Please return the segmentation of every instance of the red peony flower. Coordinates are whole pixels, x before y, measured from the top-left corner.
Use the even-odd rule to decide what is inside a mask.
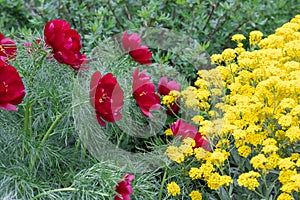
[[[70,24],[65,21],[66,20],[55,19],[46,23],[44,30],[44,39],[47,45],[51,46],[51,47],[55,46],[56,41],[58,40],[65,31],[70,30]]]
[[[124,31],[122,38],[122,43],[123,47],[126,52],[131,52],[129,51],[134,50],[138,48],[139,46],[140,48],[140,44],[142,40],[139,36],[139,35],[135,33],[130,35],[128,35],[127,31]]]
[[[124,178],[124,180],[118,183],[118,185],[116,187],[116,192],[120,195],[115,195],[114,198],[114,200],[131,200],[130,195],[133,193],[131,183],[134,178],[134,175],[129,174],[125,174],[122,178]]]
[[[180,90],[180,86],[177,82],[173,80],[174,81],[169,81],[169,83],[167,77],[161,77],[158,84],[158,93],[162,95],[168,95],[171,90],[181,91]]]
[[[15,41],[9,38],[5,38],[3,34],[0,31],[0,60],[4,61],[5,63],[7,58],[11,59],[15,58],[17,53],[17,49]]]
[[[144,73],[147,71],[143,70],[140,74],[139,72],[139,68],[135,68],[137,69],[133,71],[133,81],[132,85],[133,95],[135,99],[137,104],[140,108],[143,114],[147,117],[148,117],[152,118],[154,116],[149,112],[152,110],[158,110],[160,107],[160,100],[159,96],[155,94],[155,88],[154,84],[150,80],[151,76],[152,75],[148,76]]]
[[[2,61],[0,59],[0,107],[5,110],[17,111],[17,109],[16,105],[20,104],[22,101],[25,95],[25,89],[21,78],[19,74],[15,68],[13,66],[7,65]]]
[[[158,84],[158,93],[161,95],[168,95],[171,90],[181,91],[180,90],[180,86],[177,82],[173,80],[168,82],[168,81],[167,77],[161,77]],[[167,113],[169,116],[173,116],[179,112],[180,108],[176,101],[175,103],[174,101],[174,105],[173,103],[170,108],[167,109]],[[177,100],[179,100],[178,98]]]
[[[52,52],[54,57],[58,62],[66,64],[70,66],[75,70],[85,68],[80,65],[87,62],[86,56],[80,52],[82,46],[81,44],[81,40],[80,36],[76,30],[70,29],[70,24],[63,20],[58,19],[54,19],[45,25],[44,34],[44,39],[47,45],[51,46],[53,50]]]
[[[90,83],[90,101],[92,105],[95,109],[96,117],[100,125],[106,126],[104,120],[108,122],[114,122],[120,120],[122,117],[120,111],[123,107],[124,93],[116,79],[111,72],[107,74],[102,77],[100,72],[96,71],[92,76]]]
[[[137,62],[141,64],[151,64],[153,63],[149,60],[152,58],[152,53],[148,48],[147,46],[140,46],[141,41],[142,41],[140,37],[135,33],[130,35],[127,34],[127,31],[124,31],[122,38],[122,45],[125,51],[128,52],[129,52],[130,56]]]
[[[178,119],[175,123],[171,124],[170,127],[175,137],[181,137],[181,139],[183,139],[189,137],[193,139],[194,139],[196,144],[194,148],[202,147],[203,148],[208,151],[209,151],[212,149],[208,146],[210,145],[208,140],[205,139],[203,135],[199,132],[198,132],[197,128],[186,122],[180,119]]]

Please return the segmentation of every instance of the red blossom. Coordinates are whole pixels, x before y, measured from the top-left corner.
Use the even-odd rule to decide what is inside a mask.
[[[22,101],[25,95],[25,90],[24,85],[20,76],[16,69],[13,66],[7,65],[2,61],[0,59],[0,108],[4,109],[5,110],[17,111],[17,109],[16,105],[20,104]]]
[[[153,63],[149,60],[152,58],[152,53],[148,48],[147,46],[140,46],[141,41],[142,41],[138,34],[134,33],[130,35],[127,34],[127,31],[124,31],[122,38],[122,45],[125,51],[128,52],[129,52],[130,56],[138,63],[148,65],[146,64],[151,64]]]
[[[114,200],[131,200],[130,195],[133,193],[131,183],[134,178],[135,178],[134,175],[130,174],[126,174],[121,178],[124,178],[124,180],[118,183],[118,185],[116,187],[116,192],[119,194],[114,196]]]
[[[142,40],[139,36],[139,35],[135,33],[130,35],[128,35],[127,31],[124,31],[122,38],[122,43],[123,47],[126,52],[131,52],[129,51],[134,50],[138,48],[139,47]]]
[[[161,77],[158,84],[158,93],[162,95],[168,95],[171,90],[173,90],[180,91],[180,83],[179,85],[176,81],[172,80],[174,81],[168,81],[167,77]]]
[[[143,114],[147,117],[153,118],[152,117],[154,116],[149,112],[152,110],[158,110],[160,107],[160,97],[156,94],[155,93],[155,87],[154,83],[150,81],[151,75],[147,76],[145,70],[143,70],[140,74],[139,72],[139,68],[136,68],[133,72],[133,81],[132,85],[133,95],[135,99],[137,104],[140,108]]]
[[[173,80],[174,81],[168,81],[167,77],[161,77],[158,84],[158,93],[161,95],[168,95],[172,90],[179,91],[180,91],[180,84]],[[173,103],[169,109],[168,107],[167,113],[168,115],[173,116],[178,113],[180,108],[177,102],[174,102],[174,105]],[[179,100],[178,98],[177,100]]]
[[[6,58],[11,59],[15,58],[17,53],[17,49],[15,41],[9,38],[5,38],[5,37],[0,31],[0,60],[6,62]]]
[[[208,140],[204,138],[204,136],[199,132],[198,132],[197,128],[186,122],[180,119],[178,119],[175,123],[171,124],[170,127],[175,137],[181,137],[181,139],[183,139],[189,137],[193,139],[194,139],[196,144],[194,148],[202,147],[204,149],[208,151],[210,151],[211,150],[210,145]]]
[[[120,120],[122,117],[120,111],[123,107],[124,93],[116,79],[111,72],[107,74],[102,77],[100,72],[96,71],[92,76],[90,83],[90,101],[92,105],[95,109],[96,117],[100,125],[106,126],[104,120],[108,122],[114,122]]]
[[[81,40],[80,36],[76,30],[70,28],[70,24],[63,20],[57,19],[53,19],[55,20],[50,21],[45,25],[44,34],[44,39],[47,45],[52,46],[52,52],[54,57],[58,62],[66,64],[70,66],[75,70],[78,70],[86,67],[80,66],[87,62],[86,56],[80,52],[82,46],[81,44]]]

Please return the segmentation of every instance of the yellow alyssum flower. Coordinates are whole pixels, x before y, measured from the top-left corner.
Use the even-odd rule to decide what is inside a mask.
[[[293,169],[295,168],[295,164],[292,160],[291,162],[291,158],[283,158],[281,159],[280,159],[278,163],[279,169],[284,170]]]
[[[300,105],[298,105],[294,107],[291,111],[291,115],[294,116],[300,116]]]
[[[268,161],[264,154],[258,154],[258,155],[253,157],[250,161],[250,162],[254,168],[255,169],[261,169],[264,173],[266,170],[266,164]]]
[[[290,181],[282,185],[284,186],[281,187],[281,191],[282,191],[286,193],[299,192],[300,190],[300,174],[297,174],[293,175],[290,179]]]
[[[256,45],[262,40],[263,34],[262,32],[258,31],[251,31],[249,35],[249,41],[251,45]]]
[[[189,170],[189,177],[193,180],[200,179],[202,176],[201,170],[199,168],[193,167]]]
[[[290,182],[292,176],[297,174],[297,171],[295,170],[281,170],[279,174],[278,180],[283,184],[288,184],[286,183]]]
[[[211,152],[207,151],[201,147],[197,148],[195,148],[194,151],[194,155],[197,160],[200,161],[204,159],[206,155],[210,153]]]
[[[193,190],[189,195],[191,198],[191,200],[202,200],[202,193],[201,193],[197,190]]]
[[[249,154],[251,154],[252,151],[250,147],[246,145],[244,145],[238,148],[238,154],[243,157],[246,158],[247,158]]]
[[[222,55],[223,60],[227,63],[231,63],[236,57],[236,53],[234,49],[229,48],[227,49],[226,49],[223,51],[221,55]]]
[[[268,160],[266,164],[266,168],[268,169],[272,169],[271,170],[276,168],[278,165],[278,163],[280,159],[279,155],[275,153],[272,153],[268,158],[267,156],[267,160]]]
[[[277,200],[294,200],[294,199],[290,194],[286,193],[281,193],[277,198]]]
[[[231,40],[234,41],[238,42],[238,43],[246,39],[246,37],[242,34],[236,34],[232,36]]]
[[[278,121],[279,124],[284,127],[288,127],[291,126],[291,125],[293,121],[293,120],[292,116],[288,115],[283,115],[285,116],[280,117]]]
[[[284,45],[284,49],[286,53],[286,55],[290,57],[295,59],[299,59],[300,55],[300,40],[297,40],[289,42]]]
[[[228,149],[230,146],[230,140],[229,140],[225,138],[224,138],[220,140],[219,140],[217,144],[216,143],[216,148],[221,149]]]
[[[208,180],[208,179],[211,174],[212,173],[216,170],[215,169],[212,163],[208,162],[207,162],[203,164],[202,164],[199,169],[200,170],[199,172],[201,176],[202,177],[206,180]]]
[[[264,145],[262,146],[272,145],[276,145],[277,143],[277,141],[273,138],[268,138],[264,140],[262,144]]]
[[[267,145],[262,148],[262,152],[265,154],[272,153],[276,153],[277,152],[279,148],[275,145]]]
[[[258,46],[262,49],[275,49],[279,48],[279,49],[284,47],[285,42],[284,41],[284,37],[275,35],[276,34],[271,34],[273,35],[269,35],[268,38],[263,39],[259,42]]]
[[[162,98],[162,102],[163,104],[168,106],[169,105],[173,105],[180,96],[180,92],[175,90],[171,90],[173,91],[170,91],[168,95],[166,95]]]
[[[293,162],[297,161],[300,157],[300,153],[292,153],[290,157],[291,161],[295,161]]]
[[[211,162],[213,164],[218,167],[221,166],[223,166],[225,161],[227,160],[230,155],[230,153],[225,150],[217,149],[215,149],[210,155],[210,156],[205,158],[207,162]]]
[[[282,25],[282,28],[287,28],[291,29],[295,32],[299,30],[300,28],[300,24],[299,23],[287,22],[289,23],[284,23],[286,24]]]
[[[216,173],[212,173],[209,177],[207,181],[208,187],[213,190],[217,190],[218,189],[222,186],[224,185],[229,186],[229,184],[233,182],[232,178],[229,176],[225,175],[221,176],[220,174],[215,172]]]
[[[185,138],[182,143],[179,147],[180,151],[186,156],[190,156],[194,154],[194,152],[193,148],[195,145],[195,140],[191,138],[187,137],[189,138]]]
[[[285,135],[290,139],[290,142],[296,142],[300,140],[300,130],[298,126],[293,126],[291,127],[287,130]]]
[[[279,109],[283,111],[286,110],[290,110],[296,107],[297,105],[296,101],[294,99],[290,98],[283,98],[280,102],[278,108],[279,106]]]
[[[196,124],[200,124],[204,119],[204,117],[200,115],[195,115],[191,120]]]
[[[168,146],[166,151],[165,152],[168,156],[170,159],[170,160],[174,161],[178,163],[182,163],[183,162],[185,157],[183,153],[180,149],[179,147],[173,146]]]
[[[164,132],[166,136],[172,136],[173,134],[172,130],[169,128],[164,131]]]
[[[246,52],[246,50],[242,47],[237,47],[233,50],[235,50],[236,54],[238,54],[238,55],[244,52]],[[238,45],[241,44],[240,42]]]
[[[251,144],[255,147],[258,147],[256,146],[261,145],[266,138],[267,137],[265,133],[263,132],[261,133],[248,133],[245,140],[247,143]]]
[[[258,178],[260,177],[260,174],[256,172],[252,171],[248,171],[250,172],[243,173],[240,175],[237,181],[238,183],[238,185],[246,187],[250,190],[256,190],[254,189],[260,185],[260,184],[257,179]]]
[[[222,55],[220,54],[213,54],[211,57],[211,63],[214,64],[218,64],[222,63],[223,59]]]
[[[202,78],[198,77],[196,81],[195,80],[194,85],[200,88],[201,89],[207,89],[209,86],[210,85],[208,81],[207,81]]]
[[[178,195],[180,195],[181,191],[180,188],[176,182],[172,182],[167,185],[168,194],[174,196],[174,197]]]

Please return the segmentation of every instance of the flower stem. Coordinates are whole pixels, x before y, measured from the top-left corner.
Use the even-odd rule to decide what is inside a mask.
[[[124,133],[125,135],[124,130],[118,140],[116,147],[117,148],[119,148],[119,146],[124,135]]]
[[[26,103],[25,107],[25,111],[24,124],[23,130],[24,134],[28,135],[27,134],[28,130],[29,118],[29,112],[30,114],[29,109],[30,106],[29,99]]]
[[[167,172],[168,168],[166,166],[164,173],[160,188],[159,195],[158,196],[158,200],[161,200],[162,198],[163,189],[166,181]]]
[[[68,112],[76,107],[89,102],[90,101],[85,101],[74,105],[69,109],[58,115],[57,115],[55,119],[43,137],[40,142],[36,152],[34,156],[33,161],[31,163],[31,169],[33,170],[34,167],[36,163],[40,149],[44,144],[51,134],[53,130],[55,127],[59,122]]]

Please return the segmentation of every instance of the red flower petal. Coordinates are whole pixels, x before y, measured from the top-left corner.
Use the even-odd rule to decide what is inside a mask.
[[[15,68],[9,65],[4,66],[3,62],[0,62],[0,107],[6,110],[8,110],[17,111],[16,106],[17,105],[21,103],[25,95],[25,89],[21,78],[19,74]]]
[[[127,174],[123,176],[124,180],[118,183],[118,185],[116,187],[116,191],[119,195],[114,196],[114,200],[130,200],[130,195],[133,193],[131,183],[134,178],[134,175],[128,174]]]
[[[137,49],[139,47],[142,40],[141,39],[138,35],[138,34],[135,33],[130,35],[127,34],[127,31],[125,31],[123,32],[122,41],[122,45],[125,51],[127,52]]]
[[[174,81],[169,81],[169,83],[167,77],[161,77],[158,84],[158,93],[162,95],[168,95],[171,90],[181,91],[180,90],[180,86],[177,82],[173,80]]]
[[[160,104],[160,97],[157,95],[153,93],[147,93],[149,94],[142,95],[135,98],[136,100],[137,106],[138,104],[143,114],[147,117],[153,118],[153,115],[149,111],[156,110],[160,109],[161,105]]]
[[[152,61],[149,60],[152,58],[152,52],[147,48],[149,47],[143,46],[140,47],[135,49],[136,50],[131,50],[129,53],[132,58],[137,62],[141,64],[152,64]]]
[[[3,34],[0,31],[0,60],[5,61],[6,61],[6,58],[12,59],[16,57],[17,53],[17,51],[16,42],[13,40],[9,38],[5,38]]]
[[[109,73],[101,77],[101,73],[97,71],[92,76],[90,83],[90,101],[92,105],[95,109],[96,115],[97,120],[100,125],[105,126],[104,120],[108,122],[114,122],[119,120],[123,117],[120,112],[123,107],[124,93],[113,74]]]

